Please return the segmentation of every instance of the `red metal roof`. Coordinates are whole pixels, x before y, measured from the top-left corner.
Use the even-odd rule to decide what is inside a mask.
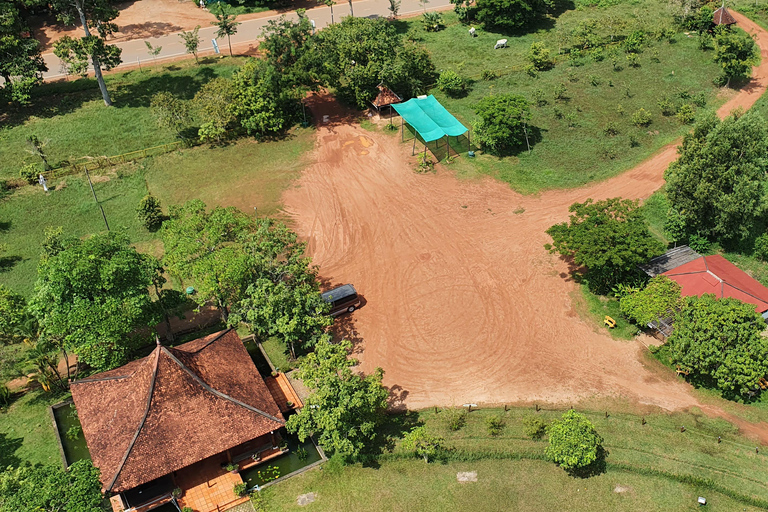
[[[704,256],[663,273],[666,276],[680,284],[682,288],[681,292],[683,296],[699,296],[705,294],[714,294],[719,298],[728,297],[735,298],[754,305],[757,312],[762,313],[768,310],[768,289],[720,255]]]

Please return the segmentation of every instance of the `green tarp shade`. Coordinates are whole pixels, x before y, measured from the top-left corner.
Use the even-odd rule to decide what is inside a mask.
[[[400,114],[402,118],[416,130],[425,142],[430,142],[446,136],[457,136],[467,133],[467,129],[437,101],[433,95],[422,98],[413,98],[404,103],[392,104],[393,108]]]

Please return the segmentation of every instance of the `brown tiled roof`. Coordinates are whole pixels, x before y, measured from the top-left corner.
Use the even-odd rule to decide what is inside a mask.
[[[104,492],[119,492],[133,488],[280,428],[284,423],[281,413],[235,330],[227,330],[172,348],[158,346],[150,355],[119,368],[72,383],[71,390],[92,460],[101,471]]]
[[[402,98],[392,91],[389,88],[382,84],[377,86],[380,92],[379,93],[372,103],[377,109],[388,105],[401,102]]]
[[[737,23],[734,17],[730,14],[725,6],[723,6],[717,10],[713,14],[713,23],[716,25],[729,25]]]

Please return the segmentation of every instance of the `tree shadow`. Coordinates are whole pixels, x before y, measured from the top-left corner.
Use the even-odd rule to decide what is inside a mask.
[[[569,475],[575,478],[585,479],[600,475],[606,472],[606,458],[610,453],[603,447],[599,445],[597,452],[597,458],[593,463],[583,467],[566,470]]]
[[[7,433],[0,432],[0,467],[4,468],[9,466],[18,467],[22,461],[15,453],[23,445],[23,438],[9,438]]]
[[[403,438],[405,434],[409,432],[415,427],[423,425],[416,411],[405,411],[391,412],[384,415],[383,423],[378,427],[374,441],[367,446],[360,459],[364,467],[378,468],[380,466],[379,457],[382,453],[393,450],[398,440]]]
[[[151,76],[133,83],[121,86],[113,92],[114,105],[119,108],[130,107],[148,107],[154,94],[165,91],[169,92],[178,99],[191,100],[204,84],[217,76],[212,67],[206,66],[201,66],[191,75],[179,76],[166,73]],[[138,70],[126,71],[126,76],[132,73],[142,73]]]
[[[22,256],[14,255],[12,256],[8,256],[0,257],[0,272],[6,272],[13,268],[17,264],[23,260]]]
[[[356,321],[354,317],[354,313],[345,313],[335,318],[334,322],[331,328],[334,343],[345,339],[350,341],[353,346],[351,356],[362,354],[364,347],[364,341],[357,330],[356,325]],[[360,296],[361,302],[360,308],[364,307],[366,303],[364,297]]]
[[[119,27],[119,32],[125,34],[130,33],[133,38],[138,39],[145,39],[163,36],[167,34],[181,31],[183,27],[171,23],[159,22],[146,22],[140,23],[123,25]]]
[[[13,103],[4,106],[0,110],[0,125],[11,127],[21,125],[33,117],[44,118],[52,118],[70,113],[80,108],[84,103],[99,98],[100,94],[96,81],[89,78],[83,78],[69,82],[65,81],[46,83],[32,90],[30,103],[26,105],[20,105]]]

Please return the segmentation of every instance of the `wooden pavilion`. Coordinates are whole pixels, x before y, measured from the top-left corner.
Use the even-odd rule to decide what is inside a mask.
[[[248,500],[234,495],[233,486],[243,481],[237,472],[228,472],[223,467],[228,463],[246,467],[281,454],[278,430],[286,424],[280,409],[235,330],[226,330],[171,348],[158,344],[150,355],[121,367],[74,382],[71,386],[72,395],[94,465],[100,469],[103,491],[111,497],[113,510],[145,512],[174,500],[171,492],[178,487],[184,492],[177,502],[177,507],[189,506],[197,512],[224,511]]]
[[[735,19],[728,11],[723,1],[722,7],[717,10],[713,13],[713,25],[717,26],[722,25],[729,26],[737,23]]]
[[[377,87],[379,92],[376,98],[371,102],[374,107],[380,114],[382,108],[389,106],[390,116],[390,120],[392,117],[392,104],[398,103],[402,102],[402,98],[381,82]]]

